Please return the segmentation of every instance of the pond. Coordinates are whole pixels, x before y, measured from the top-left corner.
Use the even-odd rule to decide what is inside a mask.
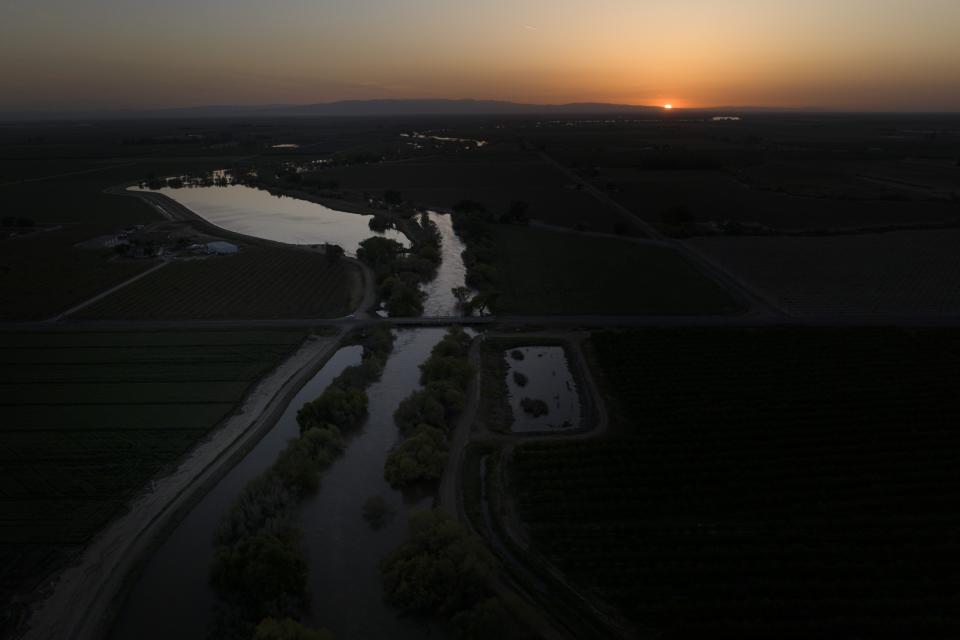
[[[305,621],[310,626],[329,628],[337,638],[445,638],[445,633],[435,624],[404,617],[384,602],[379,567],[381,559],[406,539],[408,512],[432,506],[433,494],[404,494],[391,488],[382,477],[387,452],[401,439],[392,417],[399,402],[419,386],[419,366],[446,331],[442,328],[400,330],[381,379],[369,388],[369,415],[362,428],[347,437],[345,452],[321,475],[319,491],[302,503],[299,518],[308,563],[311,606]],[[292,401],[274,429],[195,506],[150,559],[123,606],[110,636],[113,640],[140,639],[205,639],[214,622],[217,597],[207,583],[216,527],[244,486],[272,464],[288,439],[299,434],[295,413],[305,402],[315,399],[341,370],[360,361],[361,347],[340,349]],[[383,498],[391,515],[380,529],[375,529],[362,517],[363,502],[374,495]]]
[[[292,244],[310,245],[328,243],[340,245],[348,256],[354,256],[361,241],[372,236],[385,236],[409,247],[409,242],[404,234],[394,229],[389,229],[382,233],[371,231],[369,221],[373,216],[335,210],[320,204],[296,198],[276,196],[267,191],[239,184],[226,186],[187,186],[180,188],[165,187],[154,190],[136,187],[130,189],[160,193],[176,201],[211,223],[226,230],[251,236]]]
[[[563,346],[527,346],[507,350],[505,356],[508,364],[507,373],[508,400],[512,410],[514,419],[511,429],[515,432],[547,432],[579,428],[581,421],[580,395]]]

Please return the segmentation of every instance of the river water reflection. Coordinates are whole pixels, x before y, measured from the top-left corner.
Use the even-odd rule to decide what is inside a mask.
[[[311,606],[306,622],[312,626],[327,627],[339,638],[444,638],[444,629],[430,623],[402,617],[384,602],[378,563],[405,539],[407,515],[413,509],[432,506],[433,495],[409,495],[392,489],[382,477],[386,455],[400,438],[392,416],[399,402],[419,386],[419,366],[446,331],[442,328],[400,330],[381,379],[368,389],[369,415],[362,428],[347,437],[346,451],[321,475],[320,489],[303,503],[299,517],[308,562]],[[339,350],[292,401],[274,428],[187,515],[153,555],[127,597],[109,638],[116,640],[205,639],[214,619],[217,598],[208,581],[214,535],[218,522],[246,484],[269,467],[290,438],[297,436],[296,412],[305,402],[315,399],[341,370],[360,361],[361,347],[347,347]],[[361,515],[364,501],[371,496],[381,496],[393,514],[382,528],[374,530]]]

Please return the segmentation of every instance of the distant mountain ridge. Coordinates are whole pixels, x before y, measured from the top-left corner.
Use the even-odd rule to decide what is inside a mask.
[[[372,100],[350,100],[300,105],[214,105],[191,107],[152,109],[88,110],[39,111],[0,111],[0,120],[29,120],[135,118],[198,118],[293,116],[368,117],[470,115],[519,115],[622,114],[660,112],[660,107],[604,103],[535,104],[491,100],[453,99],[376,99]]]

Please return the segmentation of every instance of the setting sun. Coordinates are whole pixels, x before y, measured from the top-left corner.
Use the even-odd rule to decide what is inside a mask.
[[[663,108],[666,110],[671,110],[673,109],[673,105],[668,103],[668,104],[663,105]]]

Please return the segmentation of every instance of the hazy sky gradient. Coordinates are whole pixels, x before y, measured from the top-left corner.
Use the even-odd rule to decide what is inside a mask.
[[[472,0],[167,0],[4,0],[0,12],[0,109],[155,107],[230,104],[305,103],[354,98],[462,97],[537,102],[600,101],[688,106],[750,105],[885,110],[960,110],[960,0]]]

